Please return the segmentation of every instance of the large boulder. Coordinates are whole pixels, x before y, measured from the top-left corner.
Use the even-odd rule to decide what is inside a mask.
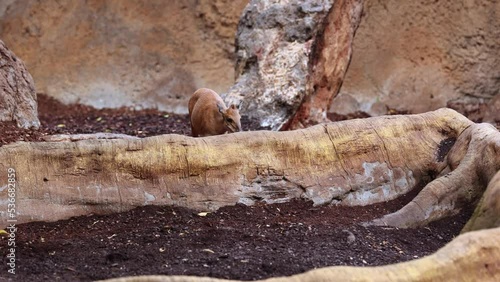
[[[38,90],[66,103],[79,102],[100,108],[126,106],[154,107],[179,113],[187,113],[187,98],[199,87],[209,87],[219,92],[226,91],[234,80],[233,56],[234,36],[241,11],[249,0],[185,1],[142,0],[130,1],[60,1],[10,0],[0,2],[0,35],[15,53],[24,59],[36,81]]]
[[[240,105],[242,112],[259,120],[261,125],[277,130],[301,127],[325,121],[327,108],[334,94],[339,89],[350,59],[352,38],[361,18],[362,0],[348,0],[330,1],[326,0],[304,1],[297,0],[285,1],[265,1],[253,0],[245,9],[239,23],[237,37],[237,81],[224,97],[228,102]],[[310,115],[314,122],[308,122]]]
[[[240,105],[240,111],[260,120],[261,126],[267,126],[278,130],[297,109],[305,95],[306,78],[308,74],[308,66],[309,56],[317,27],[331,7],[333,1],[316,0],[305,3],[299,0],[285,1],[268,1],[252,0],[244,10],[239,24],[236,40],[236,82],[227,93],[222,95],[226,102]]]
[[[37,102],[34,82],[24,63],[12,52],[5,46],[4,42],[0,40],[0,121],[15,121],[20,128],[38,128],[40,124],[37,111]]]

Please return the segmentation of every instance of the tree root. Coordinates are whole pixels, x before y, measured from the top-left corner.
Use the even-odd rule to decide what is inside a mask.
[[[443,175],[426,185],[418,195],[408,204],[398,211],[384,216],[369,223],[375,225],[387,225],[399,227],[416,227],[425,225],[432,221],[455,214],[465,205],[474,205],[486,189],[487,185],[500,168],[500,133],[491,124],[473,124],[462,133],[449,153],[447,160],[450,172]],[[496,210],[496,221],[500,216],[499,210],[482,207],[490,212],[483,212],[482,220],[494,221],[491,214],[486,220],[484,217]],[[482,202],[488,207],[496,205],[492,199],[486,199]],[[497,193],[492,188],[489,194]],[[495,186],[494,182],[490,186]]]

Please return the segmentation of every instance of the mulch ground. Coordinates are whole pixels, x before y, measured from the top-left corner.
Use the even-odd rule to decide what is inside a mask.
[[[205,216],[184,208],[148,206],[117,214],[84,216],[56,222],[36,222],[19,225],[16,240],[17,247],[16,276],[8,275],[6,262],[0,265],[0,280],[27,281],[58,280],[65,281],[87,281],[125,276],[158,274],[207,276],[231,279],[251,280],[295,274],[316,268],[335,265],[372,266],[390,264],[419,258],[433,253],[457,236],[473,210],[466,210],[457,215],[418,229],[402,229],[382,227],[362,227],[361,223],[398,209],[411,200],[418,191],[414,191],[410,194],[390,202],[363,207],[314,206],[309,202],[298,200],[281,204],[248,206],[240,205],[222,208]],[[39,130],[19,130],[11,123],[0,123],[0,146],[16,141],[41,141],[45,135],[66,133],[70,134],[104,132],[121,133],[143,137],[171,133],[188,135],[190,130],[187,116],[177,115],[150,110],[135,111],[127,108],[98,110],[84,105],[64,105],[44,95],[39,95],[39,115],[42,125]],[[259,129],[256,122],[243,118],[242,125],[244,130]],[[6,253],[7,237],[0,237],[0,253]],[[332,118],[339,119],[363,117],[362,113],[358,116]]]
[[[38,109],[41,126],[39,130],[30,130],[20,129],[12,122],[0,122],[0,132],[4,132],[0,137],[0,146],[17,141],[43,141],[43,136],[58,134],[80,134],[101,132],[118,133],[142,137],[146,137],[164,134],[173,134],[190,135],[191,131],[188,116],[162,112],[153,109],[149,109],[137,111],[130,108],[108,109],[96,109],[92,107],[78,104],[74,105],[66,105],[48,96],[42,94],[38,94]],[[260,127],[257,121],[251,120],[242,115],[242,130],[252,130],[265,129]]]

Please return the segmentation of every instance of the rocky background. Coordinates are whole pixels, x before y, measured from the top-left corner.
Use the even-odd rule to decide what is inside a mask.
[[[307,65],[308,43],[316,30],[315,26],[334,1],[329,0],[301,1],[292,0],[270,1],[253,1],[245,10],[248,0],[231,1],[227,0],[192,0],[68,1],[2,0],[0,4],[0,38],[11,51],[24,61],[35,82],[37,92],[44,93],[66,103],[78,102],[99,108],[124,106],[151,107],[178,113],[187,113],[187,99],[198,87],[209,87],[220,93],[248,91],[245,109],[254,110],[267,107],[269,87],[258,92],[246,86],[255,82],[250,72],[256,73],[258,79],[265,81],[294,68],[304,71]],[[427,1],[365,0],[363,14],[354,38],[351,61],[341,88],[331,104],[330,112],[345,115],[361,111],[373,115],[381,115],[393,110],[419,113],[445,106],[471,111],[479,108],[485,111],[477,119],[488,121],[500,120],[500,1],[492,0],[444,1]],[[279,84],[282,95],[305,83],[293,75],[285,78],[293,84]],[[302,95],[273,99],[296,109]],[[279,59],[278,64],[260,65],[256,54],[267,55]],[[235,78],[246,79],[250,81],[238,90]],[[278,50],[282,53],[259,53],[263,50]],[[284,38],[274,41],[268,39],[278,35]],[[260,73],[256,72],[252,64],[259,66]],[[266,47],[269,42],[277,45],[272,48]]]
[[[81,0],[69,1],[1,0],[0,5],[0,37],[9,49],[25,62],[35,81],[37,92],[45,93],[66,103],[84,103],[98,108],[135,105],[141,107],[153,107],[178,113],[187,113],[187,99],[198,87],[209,87],[219,92],[226,91],[234,79],[233,55],[234,51],[234,36],[239,17],[248,0],[218,0],[214,1],[178,0],[135,0],[121,1]]]
[[[341,114],[345,114],[359,110],[374,115],[385,114],[388,108],[416,113],[424,112],[446,106],[458,107],[464,104],[483,104],[496,97],[496,107],[493,111],[500,120],[500,20],[500,1],[491,0],[445,1],[427,1],[367,0],[364,6],[364,14],[354,39],[352,60],[339,94],[332,104],[331,111]]]

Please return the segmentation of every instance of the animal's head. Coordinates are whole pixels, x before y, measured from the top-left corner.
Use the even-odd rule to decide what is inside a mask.
[[[218,107],[219,111],[221,114],[223,118],[224,125],[227,127],[230,132],[235,132],[242,131],[241,127],[240,116],[239,111],[236,105],[232,104],[231,106],[226,109],[222,108],[219,104]]]

